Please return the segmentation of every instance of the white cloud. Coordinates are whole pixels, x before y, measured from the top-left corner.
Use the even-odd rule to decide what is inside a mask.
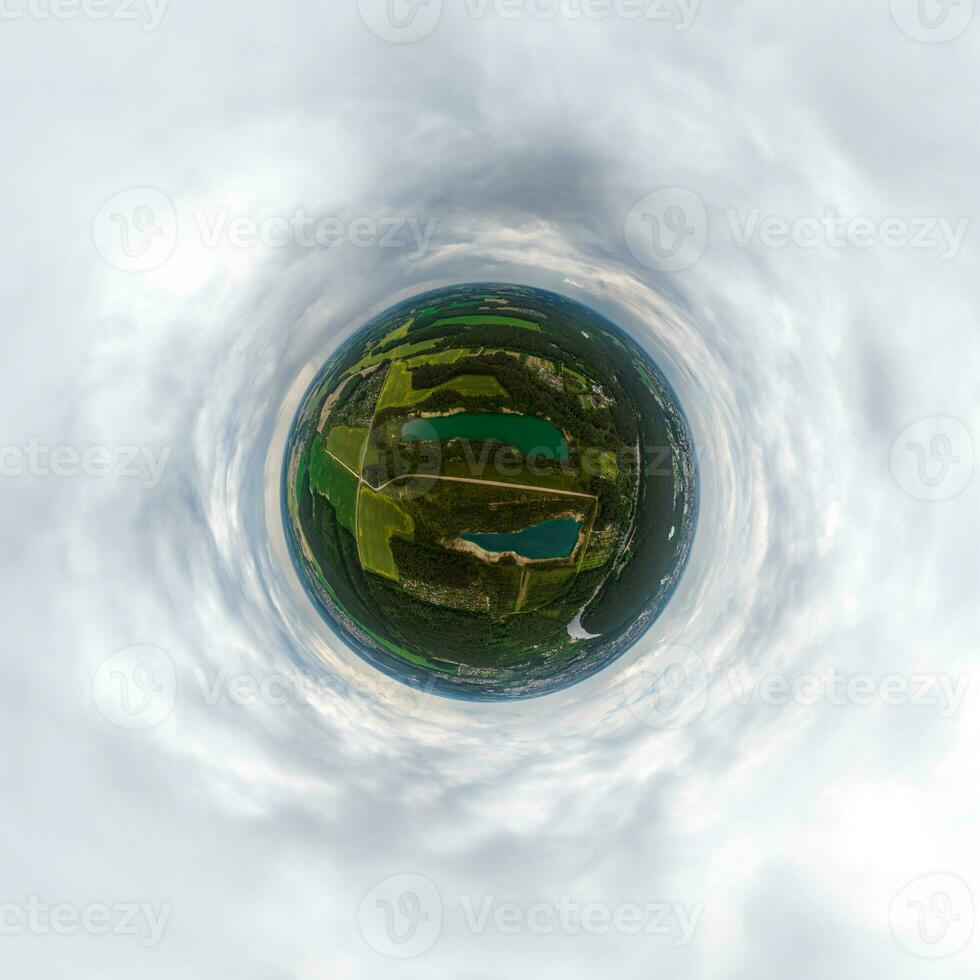
[[[238,4],[233,11],[175,1],[153,34],[101,22],[12,21],[3,28],[5,180],[0,279],[7,356],[0,368],[5,444],[174,446],[162,481],[4,480],[5,708],[5,901],[174,903],[172,919],[152,954],[123,938],[12,936],[2,944],[12,972],[22,976],[244,978],[620,976],[692,978],[920,976],[924,965],[891,937],[889,903],[916,876],[952,872],[980,891],[975,825],[976,686],[952,719],[924,707],[737,704],[724,668],[756,663],[762,672],[973,673],[977,661],[977,483],[953,500],[929,504],[904,494],[887,467],[892,441],[918,418],[948,414],[979,435],[976,248],[971,231],[951,262],[925,250],[736,247],[724,211],[783,215],[975,216],[977,25],[948,45],[919,43],[896,28],[885,5],[704,5],[689,33],[628,21],[473,21],[451,10],[424,41],[388,45],[365,29],[356,4]],[[405,704],[325,630],[286,562],[276,500],[283,433],[310,370],[367,315],[395,298],[441,282],[486,278],[531,282],[592,302],[643,341],[670,374],[691,418],[702,464],[703,508],[692,564],[668,611],[637,649],[597,678],[553,698],[513,705]],[[132,186],[156,186],[171,198],[187,233],[195,207],[252,214],[438,218],[431,249],[418,261],[381,249],[208,249],[185,233],[168,263],[144,276],[112,268],[93,247],[89,226],[105,199]],[[683,949],[650,937],[467,933],[458,902],[490,894],[527,906],[537,901],[704,903],[694,941]],[[716,672],[707,709],[690,727],[668,733],[646,728],[622,703],[623,672],[663,641],[693,646]],[[174,658],[180,686],[173,718],[149,732],[114,730],[90,702],[92,674],[115,649],[152,643]],[[446,915],[433,951],[393,967],[357,931],[357,903],[378,880],[408,872],[437,881]],[[689,271],[659,276],[633,261],[623,224],[636,200],[671,185],[690,188],[704,201],[710,224],[704,257]],[[204,704],[194,670],[312,672],[320,685],[311,705]],[[931,977],[961,977],[978,940],[959,955],[927,964]]]

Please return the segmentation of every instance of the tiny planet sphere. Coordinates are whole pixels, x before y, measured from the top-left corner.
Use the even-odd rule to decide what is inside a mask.
[[[372,666],[413,687],[460,699],[491,701],[540,696],[568,687],[603,669],[630,648],[662,612],[678,584],[690,552],[698,515],[698,476],[690,429],[674,391],[651,357],[611,321],[578,302],[540,288],[481,282],[444,288],[407,299],[370,320],[327,359],[301,402],[287,442],[283,482],[283,515],[292,558],[306,590],[327,625]]]

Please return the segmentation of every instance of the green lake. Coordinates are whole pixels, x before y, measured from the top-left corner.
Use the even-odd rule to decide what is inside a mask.
[[[429,441],[454,439],[483,440],[494,439],[514,447],[525,454],[566,461],[570,450],[563,434],[552,422],[531,416],[508,413],[459,413],[440,417],[412,419],[402,427],[401,436],[406,441]]]
[[[536,560],[566,558],[571,555],[578,540],[581,525],[578,520],[567,518],[547,521],[517,532],[505,533],[462,533],[461,539],[473,543],[490,553],[514,552],[524,558]]]

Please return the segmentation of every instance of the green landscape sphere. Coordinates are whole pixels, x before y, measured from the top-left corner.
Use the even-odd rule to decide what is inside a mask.
[[[698,477],[689,425],[673,390],[649,355],[608,319],[567,297],[527,286],[481,283],[444,288],[403,301],[368,322],[325,363],[301,403],[285,451],[283,510],[290,552],[307,592],[326,622],[364,659],[391,677],[431,692],[464,699],[499,700],[544,695],[584,680],[623,654],[654,622],[676,588],[690,553],[698,513]]]

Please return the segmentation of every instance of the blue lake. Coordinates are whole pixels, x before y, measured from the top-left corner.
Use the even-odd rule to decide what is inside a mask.
[[[491,553],[513,552],[525,558],[537,560],[566,558],[571,555],[578,540],[581,524],[578,520],[567,518],[547,521],[517,532],[505,533],[462,533],[461,538],[478,546]]]
[[[405,441],[432,441],[459,438],[471,440],[496,440],[516,448],[525,454],[566,461],[570,451],[563,433],[551,422],[540,418],[510,413],[458,413],[452,415],[414,419],[402,426],[401,435]]]

